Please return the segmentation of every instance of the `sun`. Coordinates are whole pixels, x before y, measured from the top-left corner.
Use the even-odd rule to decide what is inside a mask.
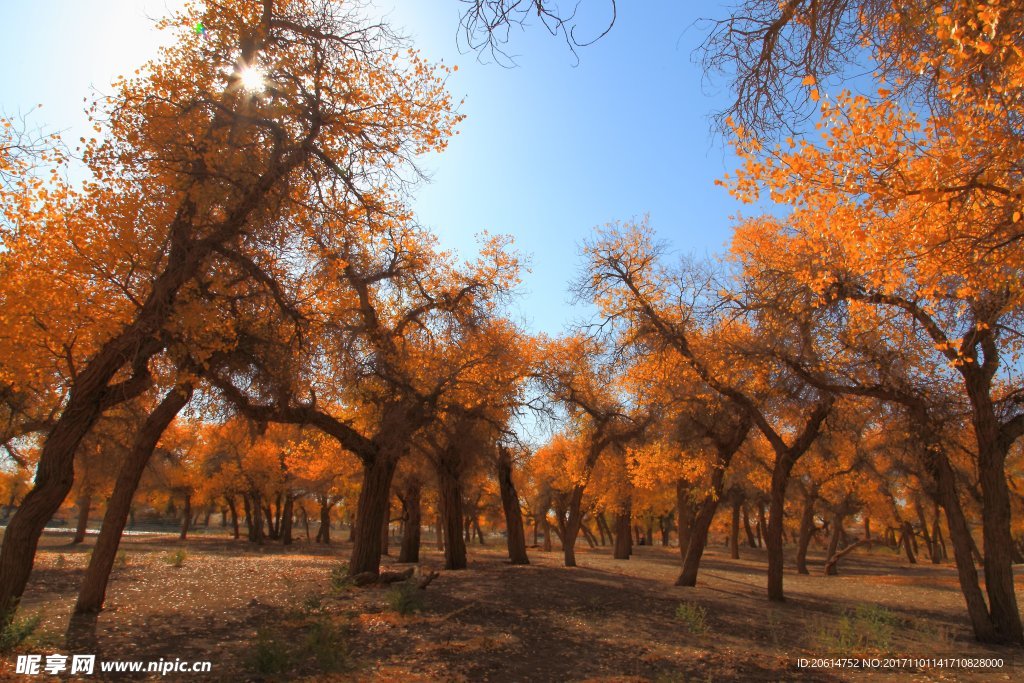
[[[251,92],[263,92],[266,88],[266,74],[262,69],[256,66],[247,66],[242,68],[239,74],[241,85],[244,90]]]

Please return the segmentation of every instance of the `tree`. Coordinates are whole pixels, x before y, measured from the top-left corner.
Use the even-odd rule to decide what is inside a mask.
[[[555,507],[558,527],[562,542],[565,566],[576,566],[574,549],[584,513],[582,498],[599,459],[607,451],[624,448],[631,441],[639,438],[652,418],[626,406],[619,387],[615,361],[598,340],[580,333],[548,341],[542,352],[537,377],[552,400],[564,408],[571,422],[579,447],[562,452],[573,457],[568,464],[572,485]]]
[[[700,270],[684,266],[674,273],[659,265],[659,249],[653,244],[650,228],[644,223],[599,230],[595,239],[584,245],[585,269],[579,280],[578,290],[596,303],[605,322],[622,328],[625,339],[647,339],[657,348],[671,348],[685,360],[700,379],[721,396],[740,405],[771,446],[774,453],[767,538],[769,560],[768,599],[783,601],[783,509],[791,469],[816,439],[834,403],[833,393],[810,385],[777,363],[750,363],[748,349],[764,338],[790,338],[793,328],[778,327],[786,323],[768,309],[746,306],[741,297],[729,299],[737,304],[737,317],[715,337],[736,350],[727,356],[710,352],[699,307],[715,309],[719,305],[707,303],[708,279]]]
[[[1010,446],[1024,433],[1024,421],[1016,397],[1021,385],[1012,360],[1019,352],[1017,330],[1021,310],[1018,259],[1021,138],[1016,105],[1024,84],[1012,53],[1020,13],[1006,8],[955,3],[911,16],[921,41],[886,43],[875,48],[875,59],[930,75],[929,106],[922,111],[914,102],[893,101],[890,83],[878,82],[878,97],[842,93],[820,102],[821,141],[803,140],[785,148],[763,148],[759,142],[741,135],[740,148],[746,160],[732,187],[741,198],[752,199],[762,190],[795,208],[784,222],[765,219],[759,229],[765,235],[787,234],[787,245],[799,245],[801,265],[786,271],[818,296],[822,303],[840,309],[858,327],[878,320],[889,338],[912,335],[938,364],[948,363],[941,376],[956,381],[967,404],[974,434],[983,507],[985,548],[993,553],[985,562],[986,591],[995,635],[982,638],[1021,644],[1024,638],[1012,583],[1012,544],[1010,502],[1004,467]],[[894,26],[908,20],[892,16],[886,20]]]
[[[161,332],[180,311],[178,299],[189,283],[228,262],[265,282],[259,262],[244,255],[245,248],[335,211],[381,212],[394,196],[384,186],[401,184],[399,173],[417,152],[441,148],[455,120],[439,74],[413,54],[392,61],[396,44],[385,27],[364,25],[356,10],[317,0],[306,0],[278,8],[271,0],[250,4],[224,0],[207,3],[203,13],[177,15],[162,25],[178,31],[181,38],[138,77],[122,80],[97,117],[107,121],[104,141],[88,143],[84,153],[94,175],[69,215],[96,238],[86,244],[111,297],[112,313],[91,341],[94,350],[77,369],[69,395],[42,448],[35,484],[9,525],[0,554],[0,612],[8,614],[27,582],[39,533],[72,484],[74,451],[105,409],[149,387],[148,362],[164,348]],[[53,243],[55,250],[40,250],[26,237],[11,250],[29,266],[53,272],[46,255],[68,253],[60,231],[40,229],[51,216],[26,215],[32,236]],[[217,28],[207,41],[197,41],[187,29],[198,21]],[[250,76],[263,74],[263,89],[249,89]]]

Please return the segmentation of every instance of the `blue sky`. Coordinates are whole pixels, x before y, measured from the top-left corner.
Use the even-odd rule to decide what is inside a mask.
[[[728,102],[723,82],[707,83],[691,54],[704,35],[694,19],[723,13],[716,5],[662,0],[621,3],[614,29],[596,44],[580,50],[578,66],[563,42],[536,28],[514,34],[509,49],[518,56],[516,69],[478,61],[476,55],[460,52],[456,39],[460,3],[454,0],[377,0],[377,5],[426,57],[461,67],[448,83],[467,118],[446,152],[423,161],[433,180],[418,189],[415,205],[420,221],[434,230],[444,244],[470,255],[477,232],[510,233],[532,264],[517,305],[519,317],[533,330],[554,334],[587,311],[570,305],[567,285],[578,265],[577,247],[595,225],[650,214],[652,224],[677,252],[701,255],[721,252],[738,206],[714,181],[732,168],[726,142],[710,133],[709,115]],[[39,0],[3,4],[4,38],[0,43],[0,109],[9,114],[28,111],[41,102],[43,108],[30,114],[31,124],[66,132],[75,141],[85,130],[82,99],[95,87],[103,91],[118,73],[129,73],[153,54],[163,36],[151,29],[151,19],[180,4],[177,0]],[[597,28],[609,7],[603,0],[585,0],[581,7],[585,24]]]

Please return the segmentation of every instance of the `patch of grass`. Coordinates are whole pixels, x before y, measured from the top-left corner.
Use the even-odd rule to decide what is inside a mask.
[[[929,641],[939,643],[945,645],[952,645],[955,639],[955,628],[945,623],[939,623],[923,622],[915,620],[910,623],[908,628],[916,631],[924,635]]]
[[[343,562],[331,570],[330,579],[330,587],[332,592],[336,594],[344,593],[351,589],[354,585],[349,574],[349,566],[347,562]]]
[[[419,611],[423,609],[423,591],[419,589],[415,583],[407,580],[392,585],[389,589],[387,595],[387,601],[390,608],[402,615],[407,615]]]
[[[285,643],[275,637],[268,631],[262,629],[257,632],[257,636],[251,656],[252,667],[259,675],[271,675],[282,674],[291,668],[291,657]]]
[[[180,549],[165,556],[164,560],[170,567],[178,568],[182,567],[187,557],[187,553],[184,550]]]
[[[694,635],[702,635],[708,631],[708,627],[706,622],[707,614],[706,608],[698,604],[690,602],[681,602],[677,607],[675,613],[676,620],[680,622],[686,631]]]
[[[302,606],[302,611],[307,614],[319,612],[323,607],[323,601],[322,596],[314,593],[307,596],[304,600]]]
[[[37,629],[41,620],[41,616],[37,614],[22,618],[18,618],[16,614],[12,614],[9,622],[6,618],[2,620],[5,624],[0,633],[0,653],[6,653],[11,651],[31,636]]]
[[[324,672],[335,672],[347,670],[352,666],[348,644],[343,627],[333,624],[329,619],[321,618],[310,623],[304,642],[304,654],[315,659],[320,670]]]
[[[869,604],[861,604],[850,610],[844,611],[834,623],[819,623],[816,635],[816,645],[828,651],[845,653],[871,651],[884,651],[889,649],[898,619],[890,610],[879,605]]]
[[[769,635],[773,646],[778,647],[780,643],[779,640],[779,635],[782,631],[782,622],[777,611],[774,609],[769,608],[766,619],[769,631]]]

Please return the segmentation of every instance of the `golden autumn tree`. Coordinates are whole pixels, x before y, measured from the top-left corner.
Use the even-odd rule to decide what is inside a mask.
[[[728,470],[732,460],[746,440],[753,424],[743,406],[717,392],[700,378],[685,358],[676,351],[638,338],[633,343],[640,348],[635,353],[638,360],[627,376],[631,393],[652,397],[661,406],[660,418],[646,444],[631,451],[631,473],[634,481],[651,489],[659,479],[674,486],[682,569],[676,585],[694,586],[710,528],[719,504],[725,496]],[[708,339],[714,339],[714,328],[708,330]]]
[[[328,433],[363,462],[363,479],[355,512],[356,522],[351,573],[378,573],[382,528],[390,500],[390,489],[397,463],[413,448],[413,436],[442,416],[469,387],[509,376],[501,362],[489,363],[514,336],[498,343],[503,334],[494,320],[507,291],[518,282],[518,260],[503,237],[486,238],[476,259],[460,265],[453,254],[439,250],[433,237],[403,217],[367,221],[360,215],[340,217],[313,227],[302,243],[317,257],[304,278],[278,277],[276,286],[261,293],[263,304],[289,313],[273,320],[262,315],[260,305],[239,309],[234,317],[238,340],[233,349],[211,353],[205,373],[229,401],[251,419],[310,425]],[[230,301],[218,293],[218,302]]]
[[[1020,377],[1017,368],[1022,289],[1019,250],[1022,188],[1019,107],[1024,86],[1019,45],[1021,14],[1012,4],[950,2],[921,6],[899,2],[879,23],[897,39],[874,45],[874,60],[889,65],[873,96],[829,91],[809,77],[804,85],[820,105],[820,136],[768,147],[739,128],[739,148],[746,161],[731,184],[738,197],[751,200],[763,192],[793,208],[785,219],[761,219],[762,246],[783,236],[787,247],[801,252],[801,265],[788,269],[789,276],[819,295],[822,304],[844,310],[854,320],[880,322],[887,337],[898,338],[911,330],[930,358],[949,367],[940,374],[954,381],[966,405],[974,436],[983,506],[987,616],[971,607],[976,635],[984,641],[1024,642],[1012,577],[1010,496],[1004,470],[1009,449],[1024,432],[1024,417],[1019,408]],[[920,81],[927,80],[927,107],[898,96]]]
[[[562,452],[571,458],[565,464],[572,484],[556,502],[556,519],[562,541],[565,566],[575,566],[575,544],[585,510],[582,501],[590,479],[602,456],[613,449],[622,449],[633,440],[641,437],[652,416],[641,407],[627,404],[627,395],[621,387],[619,373],[609,347],[601,341],[580,332],[550,340],[544,344],[535,374],[552,402],[564,409],[578,448],[570,448]],[[623,514],[628,534],[630,515]]]
[[[81,335],[82,361],[77,363],[67,398],[42,447],[35,484],[7,529],[0,557],[0,610],[7,614],[25,586],[41,528],[72,486],[74,450],[104,409],[149,387],[148,362],[165,347],[161,332],[179,313],[179,297],[193,279],[216,273],[219,264],[232,264],[260,281],[265,265],[251,255],[253,247],[287,233],[291,226],[317,224],[326,212],[349,211],[370,215],[395,211],[395,191],[413,155],[442,147],[454,121],[440,73],[413,54],[402,54],[385,26],[366,27],[355,8],[316,0],[265,0],[261,2],[209,1],[162,22],[180,38],[136,76],[118,82],[113,95],[97,104],[95,118],[103,120],[100,140],[87,143],[84,156],[93,174],[64,212],[56,201],[43,212],[30,205],[7,219],[18,226],[8,257],[18,259],[29,282],[38,272],[82,273],[100,283],[84,291],[104,290],[88,335]],[[34,297],[23,297],[21,306],[4,312],[30,318]],[[187,29],[198,21],[215,28],[201,42]],[[80,247],[87,255],[78,261],[68,245]]]
[[[598,230],[594,238],[583,245],[585,268],[577,283],[578,291],[596,303],[602,320],[621,329],[624,341],[645,340],[656,349],[672,349],[706,385],[723,398],[740,406],[768,442],[773,452],[770,492],[770,515],[767,523],[768,571],[768,598],[783,601],[783,513],[791,469],[815,441],[835,401],[834,393],[810,384],[776,360],[759,356],[755,351],[764,339],[791,339],[799,330],[767,309],[748,305],[742,296],[715,289],[715,277],[687,261],[673,269],[662,264],[662,248],[654,242],[653,232],[645,220]],[[714,318],[706,313],[730,305],[735,315],[723,316],[713,344],[705,333]]]

